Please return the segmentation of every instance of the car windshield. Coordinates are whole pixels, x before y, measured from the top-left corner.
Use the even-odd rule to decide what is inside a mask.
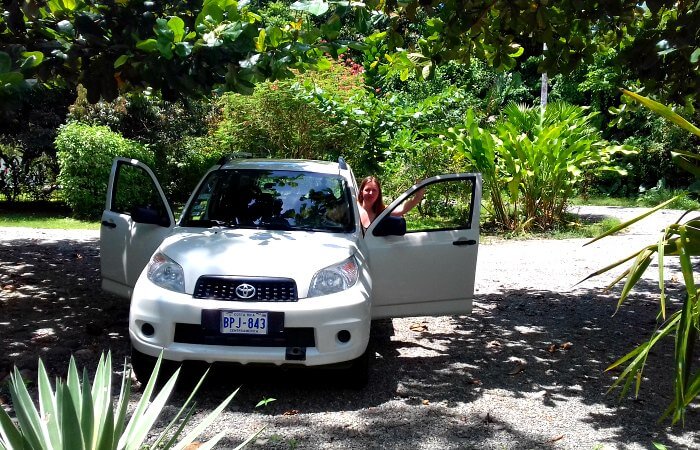
[[[184,216],[181,225],[196,227],[224,226],[228,227],[285,230],[301,230],[331,232],[353,232],[355,228],[350,191],[344,179],[338,175],[291,171],[247,170],[222,169],[213,172],[204,180]]]

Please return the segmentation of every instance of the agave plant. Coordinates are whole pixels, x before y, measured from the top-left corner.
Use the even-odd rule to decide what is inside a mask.
[[[693,209],[684,213],[676,222],[667,226],[657,242],[644,247],[637,252],[589,275],[587,279],[605,272],[633,260],[629,267],[611,283],[609,288],[625,280],[617,307],[621,306],[650,264],[655,254],[658,258],[659,276],[659,304],[661,323],[653,332],[649,339],[609,366],[607,370],[625,365],[623,371],[610,389],[621,386],[621,397],[625,395],[634,383],[636,396],[638,394],[646,361],[652,349],[665,338],[675,338],[674,361],[674,398],[660,419],[671,418],[672,423],[683,422],[686,408],[700,393],[700,371],[693,371],[692,362],[696,356],[695,349],[699,336],[700,322],[700,298],[691,258],[700,255],[700,216],[691,216]],[[664,264],[668,257],[679,257],[686,292],[680,308],[669,314],[664,284]],[[687,121],[668,107],[643,96],[624,90],[624,94],[630,97],[691,133],[700,136],[700,129]],[[686,152],[674,152],[672,156],[676,163],[700,179],[700,155]],[[678,196],[663,203],[641,215],[612,229],[589,242],[590,243],[623,229],[673,202]]]
[[[57,378],[54,391],[41,359],[38,368],[38,410],[33,403],[24,381],[16,366],[11,376],[9,387],[16,416],[16,424],[0,407],[0,450],[79,450],[138,449],[143,448],[146,440],[175,386],[179,368],[151,401],[163,356],[158,359],[152,375],[144,390],[141,398],[127,422],[127,412],[131,389],[131,378],[125,364],[119,396],[115,406],[112,396],[112,372],[111,353],[106,356],[101,355],[91,387],[86,370],[79,376],[75,361],[71,356],[66,381]],[[206,417],[183,437],[184,429],[194,411],[193,397],[204,379],[204,375],[180,410],[149,447],[161,449],[182,449],[195,440],[217,417],[235,396],[235,391]],[[197,448],[201,449],[211,449],[224,436],[223,431]],[[244,446],[255,437],[252,436],[237,448]]]

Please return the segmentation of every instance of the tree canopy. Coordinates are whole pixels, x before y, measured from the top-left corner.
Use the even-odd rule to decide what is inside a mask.
[[[165,98],[209,94],[211,90],[249,92],[257,81],[290,77],[292,68],[300,71],[327,66],[326,53],[334,57],[349,46],[358,49],[368,46],[365,37],[381,38],[388,51],[376,62],[405,76],[412,71],[428,77],[437,65],[452,60],[467,62],[474,58],[485,60],[495,67],[506,69],[514,67],[519,57],[541,55],[540,72],[568,73],[583,62],[591,62],[594,54],[604,48],[617,48],[616,64],[630,71],[632,79],[670,99],[692,101],[700,88],[700,3],[692,1],[580,0],[368,0],[364,3],[343,1],[301,0],[291,4],[296,18],[283,25],[267,24],[248,1],[222,0],[182,0],[167,2],[135,0],[3,0],[3,13],[0,17],[0,96],[39,83],[83,84],[91,101],[115,98],[121,90],[151,88],[162,92]],[[345,25],[354,31],[352,40],[340,29]]]

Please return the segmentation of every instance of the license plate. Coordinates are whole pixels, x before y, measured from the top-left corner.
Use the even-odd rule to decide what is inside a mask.
[[[229,311],[222,311],[220,329],[222,334],[261,334],[263,335],[268,333],[268,313],[264,312]]]

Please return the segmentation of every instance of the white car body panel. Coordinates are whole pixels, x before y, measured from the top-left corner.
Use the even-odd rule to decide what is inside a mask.
[[[478,245],[481,180],[478,174],[449,175],[430,178],[413,187],[391,204],[363,234],[356,202],[357,185],[350,169],[340,169],[337,163],[306,161],[246,160],[233,163],[236,169],[254,169],[300,171],[344,176],[351,193],[355,231],[346,233],[253,229],[220,226],[196,227],[176,226],[171,210],[152,171],[138,161],[116,158],[113,166],[101,230],[101,246],[103,289],[131,299],[129,329],[133,347],[146,355],[156,356],[162,351],[166,359],[177,361],[194,360],[248,363],[298,364],[311,366],[346,362],[357,358],[366,351],[371,320],[375,318],[427,315],[466,314],[471,310]],[[461,180],[473,183],[471,224],[461,229],[409,232],[402,236],[375,236],[374,231],[378,223],[406,198],[422,187],[441,182]],[[289,348],[281,346],[202,343],[198,334],[204,327],[205,315],[218,314],[222,311],[248,311],[283,314],[283,329],[312,329],[314,344],[305,346],[302,359],[289,359]],[[260,302],[192,298],[198,277],[205,276],[290,278],[296,282],[298,301]],[[114,210],[113,192],[118,182],[120,164],[145,170],[168,210],[169,226],[136,222],[128,212]],[[350,288],[333,294],[307,298],[311,280],[318,271],[352,257],[358,262],[358,281]],[[179,293],[155,285],[147,276],[147,264],[154,252],[162,253],[183,268],[185,292]],[[340,332],[349,332],[350,340],[339,339]],[[184,210],[196,200],[194,192]]]
[[[315,232],[216,228],[194,231],[188,228],[178,228],[161,244],[161,251],[175,261],[188,261],[187,265],[183,267],[185,274],[185,293],[192,294],[197,280],[201,275],[284,277],[296,280],[299,297],[305,299],[312,276],[319,270],[348,258],[357,251],[354,242],[357,238],[354,234],[313,233]]]

